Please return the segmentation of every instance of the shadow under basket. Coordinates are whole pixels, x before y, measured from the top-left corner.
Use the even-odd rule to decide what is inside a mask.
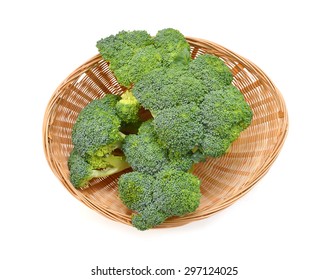
[[[200,205],[196,211],[183,217],[172,217],[158,227],[170,227],[179,226],[190,222],[208,217],[230,205],[250,190],[268,170],[278,155],[285,140],[288,128],[288,116],[283,98],[279,91],[269,78],[255,65],[246,59],[215,43],[201,39],[186,37],[191,47],[191,53],[193,58],[200,54],[209,53],[220,57],[232,71],[234,77],[233,84],[240,90],[251,107],[254,115],[251,124],[232,145],[228,153],[217,159],[212,158],[195,166],[193,173],[201,179],[201,190],[202,196]],[[52,170],[71,194],[89,207],[111,219],[131,225],[131,211],[123,205],[118,196],[117,182],[120,175],[132,169],[128,169],[118,174],[101,179],[95,179],[90,182],[90,187],[84,190],[75,189],[70,182],[67,160],[72,149],[71,133],[73,125],[80,111],[91,101],[110,93],[121,95],[125,89],[119,85],[107,64],[100,55],[96,55],[78,68],[63,81],[55,91],[50,100],[45,112],[43,128],[43,139],[45,155]]]

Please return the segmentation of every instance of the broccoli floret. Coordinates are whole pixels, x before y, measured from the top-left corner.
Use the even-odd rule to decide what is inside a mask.
[[[129,166],[122,156],[115,156],[111,155],[108,159],[107,167],[103,169],[96,169],[89,163],[78,153],[76,149],[73,149],[69,157],[68,161],[68,165],[70,172],[70,180],[75,188],[82,188],[86,187],[88,183],[91,179],[96,178],[105,177],[121,171],[129,167]]]
[[[138,134],[146,135],[146,134],[151,136],[156,137],[156,134],[153,123],[153,119],[149,119],[141,124],[138,130]]]
[[[203,137],[203,127],[201,119],[202,115],[198,106],[191,102],[190,104],[178,106],[162,110],[158,112],[154,119],[154,127],[159,139],[160,143],[169,150],[174,153],[179,153],[182,155],[186,154],[199,145]]]
[[[198,104],[202,102],[207,91],[207,90],[203,83],[191,75],[188,70],[178,67],[172,67],[170,68],[159,68],[146,75],[138,82],[137,82],[132,90],[138,101],[142,104],[144,108],[149,109],[154,116],[160,110],[186,104],[193,103]]]
[[[101,177],[113,174],[129,167],[128,163],[125,161],[125,157],[113,154],[115,150],[121,147],[125,134],[120,132],[120,120],[116,114],[115,107],[119,98],[114,95],[108,94],[105,97],[91,101],[88,105],[81,110],[75,123],[72,130],[72,140],[74,147],[70,155],[69,166],[72,184],[77,187],[84,187],[91,178],[97,177]]]
[[[188,213],[194,212],[199,205],[201,195],[200,190],[200,179],[194,175],[189,173],[180,171],[172,170],[164,170],[156,175],[156,185],[153,196],[154,203],[158,205],[157,207],[169,217],[172,216],[182,216]]]
[[[122,31],[115,35],[112,35],[106,38],[99,40],[96,45],[100,54],[106,61],[110,62],[109,67],[113,72],[117,79],[118,83],[126,87],[129,87],[139,79],[141,75],[157,67],[161,60],[160,53],[156,52],[153,46],[153,38],[145,31]]]
[[[230,70],[224,63],[221,59],[214,55],[208,54],[202,54],[197,57],[190,63],[189,68],[189,72],[195,77],[203,83],[209,91],[222,89],[224,87],[231,84],[232,80],[233,80],[233,76]]]
[[[167,154],[167,150],[157,142],[156,136],[152,135],[149,133],[140,133],[137,135],[133,134],[127,135],[122,145],[122,149],[126,157],[127,162],[129,163],[133,170],[143,172],[149,174],[154,174],[158,172],[164,168],[168,163]]]
[[[134,211],[140,211],[147,207],[152,200],[154,188],[153,187],[155,180],[153,176],[143,173],[134,171],[135,172],[130,172],[122,175],[119,179],[119,183],[118,188],[119,196],[123,203],[129,208]]]
[[[134,170],[147,173],[148,174],[154,174],[165,169],[173,169],[187,172],[192,169],[193,164],[197,163],[201,160],[200,157],[195,154],[191,151],[182,155],[180,152],[172,152],[159,143],[153,122],[153,118],[143,123],[140,127],[137,135],[128,135],[125,139],[123,143],[122,149],[126,155],[126,159]]]
[[[151,228],[160,224],[170,217],[175,216],[183,216],[196,210],[199,205],[201,196],[200,189],[200,180],[195,176],[189,173],[173,170],[164,170],[153,176],[137,172],[133,172],[122,175],[119,180],[119,195],[125,205],[138,213],[132,214],[132,225],[140,230],[145,230]]]
[[[158,31],[154,39],[155,46],[161,54],[163,58],[163,62],[164,66],[169,66],[173,64],[180,64],[185,65],[189,63],[191,59],[190,52],[190,46],[181,32],[175,29],[171,28],[167,28],[162,30]]]
[[[96,45],[100,54],[105,60],[110,62],[110,69],[115,71],[129,62],[137,51],[141,48],[153,44],[153,40],[151,36],[145,31],[122,31],[117,34],[109,36],[98,41]]]
[[[112,70],[119,84],[129,88],[133,86],[137,82],[145,75],[155,69],[174,64],[187,65],[191,59],[190,56],[190,46],[184,37],[179,31],[172,29],[165,29],[158,32],[154,39],[145,31],[122,31],[115,35],[112,35],[97,42],[97,47],[104,60],[108,61],[110,69]]]
[[[109,94],[103,98],[94,100],[81,110],[75,123],[72,130],[72,141],[77,152],[89,162],[100,162],[98,167],[93,163],[93,167],[98,168],[104,168],[104,167],[99,159],[106,156],[116,149],[121,147],[121,144],[125,136],[124,134],[120,132],[120,127],[121,121],[116,114],[115,107],[117,100],[116,96]]]
[[[139,116],[140,104],[137,100],[133,95],[131,91],[127,90],[121,95],[121,99],[116,103],[116,112],[121,121],[125,123],[136,123],[140,120]]]
[[[237,139],[241,132],[249,126],[251,122],[253,113],[250,107],[245,100],[241,92],[233,85],[230,85],[220,90],[211,92],[205,96],[204,100],[200,107],[203,113],[202,122],[204,126],[205,136],[200,148],[205,155],[215,157],[220,156],[226,152],[232,142]]]

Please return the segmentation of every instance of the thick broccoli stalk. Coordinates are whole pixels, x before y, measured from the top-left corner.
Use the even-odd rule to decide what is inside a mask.
[[[96,178],[105,177],[119,172],[129,167],[128,163],[124,159],[124,157],[118,156],[109,156],[107,167],[103,169],[96,169],[83,158],[81,156],[74,148],[69,157],[68,161],[68,165],[70,172],[70,180],[75,188],[85,188],[91,179]]]
[[[121,99],[116,103],[116,112],[118,116],[121,120],[122,121],[126,123],[136,123],[140,120],[139,115],[139,111],[141,107],[140,103],[137,100],[134,96],[131,91],[127,90],[121,95]]]
[[[132,225],[140,230],[146,230],[162,223],[168,218],[174,216],[182,216],[195,211],[199,205],[201,196],[200,189],[200,180],[195,176],[189,173],[175,170],[164,170],[154,175],[149,175],[138,172],[133,172],[122,175],[119,180],[119,195],[124,204],[131,209],[137,212],[132,215]]]
[[[200,55],[190,63],[189,67],[189,71],[192,75],[203,83],[207,87],[208,91],[219,90],[228,85],[230,85],[233,79],[233,76],[230,70],[219,57],[209,54]]]
[[[224,154],[228,149],[231,143],[237,139],[241,132],[249,126],[251,122],[253,114],[251,109],[245,100],[241,92],[233,85],[229,85],[223,89],[211,92],[205,96],[204,102],[200,105],[203,114],[202,118],[202,122],[204,126],[204,140],[201,144],[200,149],[205,156],[218,157]]]
[[[77,187],[85,186],[85,182],[89,181],[90,178],[99,177],[118,172],[129,167],[123,156],[116,156],[113,152],[121,147],[123,141],[126,136],[120,130],[121,121],[116,114],[115,107],[119,98],[114,95],[108,94],[105,97],[91,101],[86,107],[81,110],[75,123],[72,130],[72,140],[74,147],[70,161],[69,167],[71,174],[72,184]],[[80,159],[75,155],[78,154],[85,164],[82,164]],[[77,164],[73,164],[75,159],[77,160]]]

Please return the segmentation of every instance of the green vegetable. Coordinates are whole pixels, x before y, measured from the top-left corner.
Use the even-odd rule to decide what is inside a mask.
[[[170,217],[186,215],[196,210],[200,202],[200,179],[192,174],[196,163],[204,161],[209,157],[219,157],[226,153],[232,142],[238,138],[241,132],[250,125],[253,114],[242,93],[232,84],[233,76],[230,70],[220,58],[211,54],[200,54],[192,61],[190,54],[190,47],[184,36],[177,30],[168,28],[159,31],[153,38],[145,31],[123,31],[98,41],[97,47],[104,60],[108,61],[110,68],[124,92],[121,96],[109,94],[102,98],[90,102],[80,113],[72,130],[72,140],[74,147],[68,159],[71,183],[77,188],[86,188],[91,179],[111,175],[131,167],[133,171],[120,176],[118,183],[119,196],[123,203],[134,212],[132,216],[132,225],[142,231],[159,225]],[[145,113],[151,118],[145,121]]]
[[[140,105],[136,98],[133,95],[131,91],[128,90],[121,95],[121,100],[118,101],[116,105],[116,112],[118,116],[123,122],[128,123],[136,123],[140,120],[139,115]]]
[[[132,87],[136,83],[145,75],[153,70],[163,66],[167,66],[173,64],[187,64],[190,60],[190,47],[183,35],[179,31],[172,29],[165,29],[158,32],[158,34],[153,38],[145,31],[122,31],[117,34],[99,40],[96,45],[104,60],[109,61],[109,66],[115,75],[119,84],[128,88]]]
[[[204,126],[204,140],[201,144],[200,149],[205,156],[218,157],[224,154],[228,149],[231,143],[237,139],[240,134],[240,132],[247,128],[250,124],[252,119],[252,111],[250,107],[246,102],[243,96],[237,88],[231,85],[223,89],[211,92],[207,95],[206,95],[204,100],[200,106],[202,113],[202,122]]]
[[[120,130],[121,121],[116,114],[115,107],[119,99],[117,96],[109,94],[102,98],[94,100],[81,110],[75,123],[72,130],[72,140],[74,147],[72,154],[69,161],[69,166],[72,184],[76,187],[84,187],[91,178],[95,177],[99,177],[121,171],[129,166],[125,160],[125,156],[117,156],[111,153],[120,148],[125,135]]]
[[[233,76],[230,70],[224,63],[221,59],[214,55],[208,54],[200,55],[190,63],[189,71],[192,75],[203,83],[206,87],[208,91],[218,90],[228,85],[230,85],[233,79]]]
[[[207,89],[202,82],[191,75],[188,69],[175,66],[168,68],[158,68],[142,78],[139,82],[137,82],[132,90],[134,95],[144,108],[149,109],[155,116],[158,111],[165,109],[169,109],[176,106],[189,104],[190,103],[194,103],[199,104],[204,99],[204,95],[207,93]]]
[[[162,30],[158,31],[154,39],[155,46],[159,51],[163,58],[163,63],[165,67],[169,66],[173,64],[187,65],[191,61],[190,52],[190,46],[183,35],[179,31],[172,28],[167,28]]]
[[[129,167],[129,166],[125,161],[123,157],[119,156],[115,156],[111,155],[107,157],[106,162],[107,160],[107,167],[103,169],[96,169],[83,158],[81,156],[77,151],[78,150],[73,149],[69,157],[68,161],[68,165],[70,172],[70,180],[73,185],[77,188],[82,188],[86,187],[89,181],[94,178],[99,178],[108,176],[114,174],[123,170]]]
[[[160,142],[170,151],[180,153],[181,155],[185,155],[196,147],[201,143],[203,136],[203,126],[201,118],[202,116],[201,111],[197,105],[193,103],[188,104],[165,109],[158,112],[154,119],[154,126]]]
[[[160,224],[170,217],[175,216],[183,216],[196,210],[199,205],[201,196],[200,189],[200,180],[195,176],[189,173],[175,170],[164,170],[153,176],[138,172],[133,172],[122,175],[119,180],[119,196],[125,205],[136,212],[132,217],[132,222],[133,226],[140,230],[145,230],[151,228]]]

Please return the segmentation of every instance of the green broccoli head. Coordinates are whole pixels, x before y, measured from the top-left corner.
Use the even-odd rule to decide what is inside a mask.
[[[205,155],[217,157],[220,156],[226,152],[232,142],[237,139],[241,132],[249,126],[251,122],[253,114],[251,109],[245,100],[241,92],[233,85],[230,85],[220,90],[211,92],[205,96],[204,100],[200,107],[203,113],[202,120],[204,127],[205,135],[204,140],[201,145],[201,149]]]
[[[149,119],[149,120],[143,122],[140,126],[138,130],[138,134],[143,135],[147,135],[145,134],[152,136],[152,137],[156,137],[156,134],[155,129],[153,123],[153,119]]]
[[[120,147],[125,135],[119,131],[121,122],[116,114],[114,105],[115,106],[118,100],[115,95],[107,94],[105,97],[91,101],[88,105],[81,110],[75,123],[72,130],[72,141],[77,152],[88,161],[92,161],[94,156],[96,162],[98,157],[103,157],[119,147]],[[105,166],[97,166],[97,168],[102,168]]]
[[[156,204],[158,209],[159,209],[169,217],[174,216],[181,216],[195,211],[199,205],[200,201],[201,194],[200,189],[200,179],[192,174],[186,172],[174,170],[164,170],[156,175],[156,186],[153,195],[154,204]]]
[[[122,149],[126,157],[127,163],[128,161],[133,170],[143,172],[149,174],[154,174],[158,172],[164,168],[168,163],[167,154],[167,150],[162,146],[158,142],[156,136],[149,133],[140,133],[137,135],[133,134],[126,136],[122,146]]]
[[[120,31],[118,34],[109,36],[98,41],[96,45],[100,54],[105,60],[110,62],[110,67],[114,72],[129,62],[137,51],[142,48],[147,46],[153,44],[153,40],[151,36],[145,31],[141,31]]]
[[[147,230],[161,224],[168,218],[166,213],[164,213],[157,208],[157,205],[149,205],[149,206],[142,210],[141,212],[132,214],[132,219],[131,217],[132,225],[137,229],[142,231]]]
[[[201,119],[202,115],[198,106],[191,102],[190,104],[178,106],[171,108],[162,110],[158,112],[154,119],[154,126],[160,143],[169,150],[174,153],[186,154],[191,151],[197,146],[199,145],[203,137],[203,127]]]
[[[82,188],[86,187],[91,179],[96,178],[105,177],[121,171],[129,167],[128,163],[124,159],[124,157],[118,156],[109,156],[108,162],[106,168],[102,169],[98,169],[93,166],[89,163],[80,155],[76,149],[73,149],[69,157],[68,161],[68,165],[70,172],[70,180],[72,184],[75,188]]]
[[[121,175],[118,182],[118,188],[119,196],[123,203],[129,208],[134,211],[141,211],[147,207],[152,201],[155,178],[151,175],[139,172],[134,171]]]
[[[154,68],[161,63],[161,57],[155,50],[153,46],[153,38],[145,31],[122,31],[115,35],[112,35],[106,38],[99,40],[96,45],[100,54],[105,60],[110,62],[110,67],[117,79],[118,83],[126,87],[129,87],[139,79],[141,75]]]
[[[137,82],[132,90],[134,94],[143,107],[150,110],[154,116],[160,110],[186,104],[193,103],[198,104],[202,102],[207,90],[202,82],[191,75],[188,70],[174,66],[176,67],[164,68],[159,68],[146,75],[138,82]]]
[[[175,170],[164,170],[154,175],[149,175],[138,172],[133,172],[122,175],[119,180],[119,195],[126,206],[137,212],[132,215],[132,225],[140,230],[145,230],[156,226],[162,223],[168,218],[172,216],[183,216],[196,210],[199,205],[201,196],[200,189],[200,180],[195,176],[189,173]]]
[[[219,57],[209,54],[202,54],[197,57],[190,63],[189,68],[189,72],[195,77],[203,83],[209,91],[218,90],[228,85],[230,85],[233,79],[233,76],[230,70]]]
[[[125,123],[136,123],[140,120],[139,115],[139,111],[141,107],[140,103],[137,100],[133,95],[131,91],[127,90],[121,95],[121,99],[116,103],[116,112],[121,121]]]
[[[154,43],[156,48],[158,49],[161,54],[163,58],[163,66],[169,66],[173,64],[180,64],[185,65],[189,63],[191,59],[190,52],[190,46],[181,32],[175,29],[171,28],[166,28],[158,31],[154,39]]]

